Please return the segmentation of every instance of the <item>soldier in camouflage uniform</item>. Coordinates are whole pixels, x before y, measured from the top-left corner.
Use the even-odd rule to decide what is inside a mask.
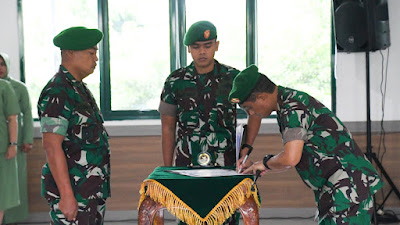
[[[219,63],[213,56],[218,49],[218,45],[216,29],[213,24],[207,21],[199,21],[191,26],[185,36],[185,43],[194,60],[189,66],[176,70],[167,78],[162,92],[159,110],[161,114],[163,142],[163,153],[165,166],[172,166],[175,151],[175,166],[198,165],[197,156],[202,152],[207,151],[212,156],[212,163],[216,162],[220,165],[232,166],[235,162],[235,143],[234,138],[235,134],[236,112],[235,107],[230,104],[227,98],[231,89],[233,80],[239,71],[231,67]],[[176,123],[178,123],[177,136],[175,140]]]
[[[43,145],[46,151],[47,161],[42,170],[42,194],[47,200],[50,206],[51,224],[82,224],[99,225],[103,224],[106,198],[110,196],[110,152],[107,133],[103,125],[103,119],[98,107],[91,93],[81,80],[93,72],[96,66],[97,56],[97,44],[103,37],[102,32],[96,29],[89,29],[82,27],[72,27],[63,31],[53,39],[54,44],[61,49],[62,62],[59,70],[43,89],[38,102],[38,111],[43,137]]]
[[[185,35],[184,42],[192,56],[193,62],[188,66],[172,72],[166,80],[162,91],[159,109],[162,125],[162,146],[164,166],[178,166],[199,165],[198,160],[200,154],[205,153],[209,155],[211,159],[210,165],[233,166],[236,160],[235,139],[236,107],[229,103],[228,97],[233,80],[239,71],[231,67],[219,63],[214,57],[215,53],[218,49],[217,33],[214,25],[207,21],[199,21],[191,26]]]
[[[276,85],[264,75],[258,72],[258,68],[253,65],[242,71],[235,80],[229,98],[232,103],[237,103],[248,113],[249,117],[268,117],[272,111],[277,111],[277,119],[283,139],[284,150],[277,155],[265,155],[264,160],[253,164],[247,163],[243,166],[248,168],[243,173],[251,173],[260,170],[262,175],[271,170],[284,170],[294,166],[306,185],[313,190],[318,207],[319,215],[319,224],[370,224],[373,207],[373,194],[384,185],[372,164],[368,161],[352,137],[349,131],[337,117],[332,112],[316,99],[304,92]],[[259,127],[249,125],[248,129],[253,130]]]

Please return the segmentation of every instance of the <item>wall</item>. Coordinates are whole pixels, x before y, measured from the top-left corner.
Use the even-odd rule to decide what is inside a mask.
[[[17,0],[2,0],[0,3],[0,22],[1,26],[0,33],[0,52],[5,52],[10,56],[11,64],[11,69],[9,74],[16,78],[20,78],[20,72],[19,65],[20,67],[19,58],[19,39],[18,34],[17,11]]]
[[[366,66],[365,53],[339,53],[337,56],[336,79],[337,77],[337,115],[344,121],[365,121],[366,115]],[[400,81],[399,70],[400,72],[400,64],[397,62],[400,56],[400,12],[400,1],[396,0],[388,0],[389,12],[389,23],[391,31],[391,41],[388,72],[388,78],[384,120],[391,121],[400,119],[400,110],[398,85]],[[381,109],[382,106],[381,101],[380,87],[381,81],[382,59],[379,51],[370,53],[370,76],[371,112],[371,120],[376,121],[380,121],[382,116]],[[387,50],[381,51],[386,57]]]

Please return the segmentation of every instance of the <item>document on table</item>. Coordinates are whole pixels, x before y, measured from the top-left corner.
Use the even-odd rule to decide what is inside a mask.
[[[176,173],[177,174],[189,176],[194,177],[215,177],[230,176],[243,175],[247,175],[238,173],[234,170],[224,169],[191,169],[189,170],[166,170],[166,172]]]
[[[243,134],[244,128],[242,124],[236,127],[236,160],[237,162],[239,158],[239,154],[241,149]]]

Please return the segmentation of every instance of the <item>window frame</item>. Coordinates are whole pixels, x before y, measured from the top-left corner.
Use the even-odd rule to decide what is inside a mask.
[[[105,62],[110,62],[109,24],[108,3],[109,0],[98,0],[98,27],[104,34],[103,40],[99,43],[100,87],[100,100],[99,107],[103,115],[105,120],[133,120],[156,119],[160,119],[159,111],[155,110],[139,111],[141,110],[111,110],[111,91],[110,64]],[[186,29],[186,0],[169,0],[170,59],[170,72],[177,70],[187,64],[187,55],[186,48],[183,43],[183,39]],[[257,0],[246,0],[246,66],[253,64],[258,64],[257,25]],[[331,109],[336,114],[336,90],[335,67],[336,41],[334,37],[333,15],[333,0],[331,7],[331,63]],[[25,82],[25,76],[24,33],[22,15],[22,0],[17,0],[18,12],[18,19],[20,61],[21,82]],[[237,118],[246,118],[247,114],[238,107],[237,114]],[[269,116],[274,118],[277,116]]]

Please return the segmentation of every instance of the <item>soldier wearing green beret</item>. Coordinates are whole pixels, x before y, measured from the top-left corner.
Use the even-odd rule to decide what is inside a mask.
[[[284,146],[282,151],[276,155],[267,154],[262,161],[252,164],[249,160],[242,167],[246,168],[243,173],[254,173],[258,170],[262,171],[261,175],[273,170],[280,171],[295,167],[298,173],[306,185],[313,190],[319,213],[319,224],[327,225],[336,224],[370,224],[373,207],[373,194],[382,187],[383,183],[372,165],[367,159],[352,137],[349,131],[334,113],[313,97],[304,92],[281,86],[277,86],[266,76],[258,72],[258,68],[252,65],[241,72],[235,79],[229,98],[233,104],[237,103],[247,112],[249,119],[254,117],[263,118],[268,117],[274,110],[277,114],[277,120],[282,137]],[[250,138],[252,144],[261,124],[248,124],[248,132],[252,134]],[[239,165],[244,158],[238,160]]]
[[[161,96],[159,111],[161,115],[162,131],[162,147],[164,166],[210,165],[233,166],[236,160],[235,138],[236,112],[236,107],[229,103],[228,97],[233,80],[239,71],[232,67],[220,63],[214,59],[215,52],[218,50],[217,31],[214,25],[208,21],[200,21],[193,24],[185,34],[184,42],[193,59],[192,63],[171,73],[166,80]]]
[[[53,40],[54,45],[60,48],[62,61],[59,70],[42,90],[38,103],[38,112],[43,138],[42,142],[46,152],[47,161],[42,170],[42,194],[50,206],[51,224],[91,224],[102,225],[104,220],[106,198],[110,196],[110,151],[107,133],[103,124],[104,120],[96,103],[90,91],[82,80],[93,72],[97,64],[97,45],[101,40],[103,36],[102,32],[96,29],[88,29],[84,27],[71,27],[59,33]]]

